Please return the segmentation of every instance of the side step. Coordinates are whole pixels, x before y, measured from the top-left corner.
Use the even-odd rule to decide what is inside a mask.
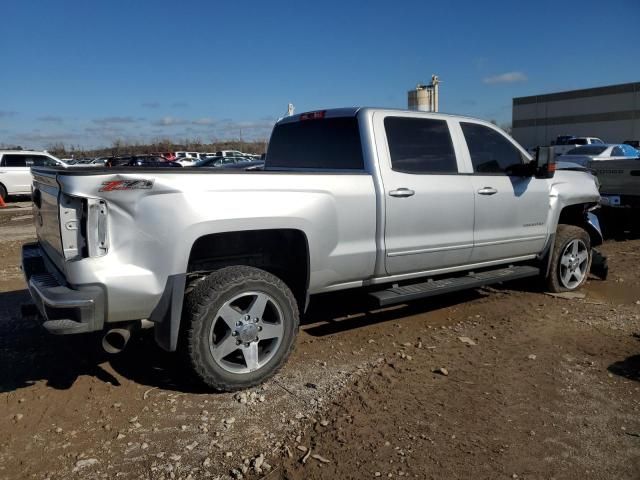
[[[432,280],[420,283],[395,287],[370,293],[378,302],[380,306],[384,306],[447,293],[513,280],[540,275],[540,269],[532,266],[513,266],[509,267],[475,273],[471,272],[465,276]]]

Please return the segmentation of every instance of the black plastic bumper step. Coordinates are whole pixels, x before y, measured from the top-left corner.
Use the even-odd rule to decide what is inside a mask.
[[[370,293],[378,301],[380,306],[384,306],[457,291],[472,288],[539,275],[541,269],[531,266],[512,266],[505,268],[470,273],[464,276],[431,280],[425,282],[391,288]]]

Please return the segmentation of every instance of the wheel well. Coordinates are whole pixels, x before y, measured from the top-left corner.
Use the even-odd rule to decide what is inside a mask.
[[[599,245],[602,241],[600,234],[587,220],[587,211],[594,204],[578,204],[568,206],[562,209],[559,217],[558,224],[564,224],[577,226],[587,231],[590,237],[592,246]]]
[[[210,272],[226,266],[239,265],[245,265],[263,269],[275,275],[287,284],[293,293],[302,311],[305,305],[309,279],[309,265],[308,242],[305,234],[299,230],[289,229],[275,229],[273,230],[254,230],[211,234],[198,238],[192,246],[189,258],[187,273],[192,274],[199,272]]]

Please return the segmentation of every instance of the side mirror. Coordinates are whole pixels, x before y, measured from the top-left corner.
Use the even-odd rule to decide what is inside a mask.
[[[537,147],[534,163],[536,171],[535,176],[538,178],[553,178],[556,168],[554,146],[549,147]]]
[[[535,162],[536,161],[532,161],[527,163],[520,163],[509,166],[506,171],[509,176],[524,177],[531,177],[536,175],[537,169]]]

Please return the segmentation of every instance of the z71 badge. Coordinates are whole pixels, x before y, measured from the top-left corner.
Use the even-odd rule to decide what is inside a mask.
[[[154,181],[152,180],[146,180],[140,179],[138,180],[121,180],[102,182],[102,188],[98,191],[102,192],[115,191],[127,190],[142,189],[152,189]]]

